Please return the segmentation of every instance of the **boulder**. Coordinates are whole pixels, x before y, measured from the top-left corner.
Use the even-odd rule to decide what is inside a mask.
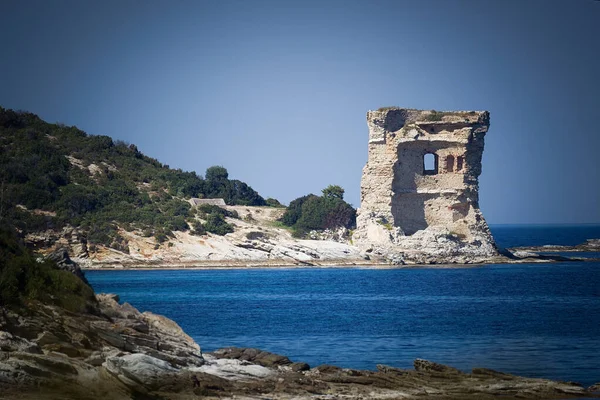
[[[77,348],[72,345],[68,343],[54,343],[48,344],[43,346],[44,351],[48,352],[50,351],[54,352],[61,353],[69,357],[81,357],[81,352]]]
[[[59,268],[66,271],[72,273],[82,280],[86,285],[90,286],[81,269],[78,264],[72,261],[66,248],[60,248],[47,256],[47,259],[54,261]]]
[[[54,356],[51,354],[47,355],[26,353],[20,352],[10,353],[10,358],[27,362],[31,365],[35,365],[39,369],[45,370],[60,375],[77,375],[78,373],[77,369],[72,364],[67,357]]]
[[[290,367],[293,372],[299,372],[311,370],[309,364],[302,362],[295,362],[289,365]]]
[[[57,337],[54,333],[47,331],[43,331],[38,337],[35,341],[38,345],[42,346],[56,343],[61,342],[61,339]]]
[[[172,367],[168,362],[143,354],[136,353],[117,357],[109,357],[103,364],[107,371],[116,377],[127,386],[135,386],[139,385],[148,390],[156,390],[169,383],[177,372],[177,369]]]
[[[17,336],[5,331],[0,331],[0,350],[10,352],[23,352],[28,353],[41,354],[42,352],[38,344],[30,341],[21,337]]]

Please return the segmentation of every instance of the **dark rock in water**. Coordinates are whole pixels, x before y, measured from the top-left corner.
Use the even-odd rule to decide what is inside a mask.
[[[570,257],[565,257],[559,258],[559,256],[555,254],[538,254],[541,253],[572,252],[596,252],[600,251],[600,239],[589,239],[585,242],[574,246],[562,245],[525,246],[515,247],[507,249],[508,251],[513,253],[517,258],[522,258],[527,256],[535,258],[544,258],[559,261],[568,261],[573,259]],[[548,257],[556,257],[554,258],[547,258]]]
[[[579,245],[589,251],[596,250],[600,250],[600,239],[588,239],[586,242],[581,245]]]
[[[64,248],[60,248],[47,256],[47,260],[48,259],[55,262],[57,266],[61,269],[69,272],[75,275],[79,278],[86,284],[91,287],[79,265],[73,261],[71,259],[69,255],[68,250]]]
[[[235,359],[252,362],[252,363],[266,367],[271,367],[289,365],[293,363],[287,357],[253,348],[242,348],[230,347],[228,348],[219,349],[210,354],[218,358]]]
[[[414,359],[414,367],[416,371],[421,372],[435,372],[457,374],[464,374],[464,373],[455,368],[429,361],[421,359]]]

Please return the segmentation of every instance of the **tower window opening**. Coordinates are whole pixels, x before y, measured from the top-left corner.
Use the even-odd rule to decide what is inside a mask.
[[[424,175],[434,175],[438,173],[438,157],[436,154],[432,153],[426,153],[424,156],[423,160],[424,164]]]
[[[457,158],[456,169],[457,171],[461,171],[463,168],[464,161],[464,157],[462,156],[458,156]]]
[[[447,172],[454,172],[454,163],[455,159],[454,156],[450,155],[449,154],[446,158],[445,162],[446,162],[445,168]]]

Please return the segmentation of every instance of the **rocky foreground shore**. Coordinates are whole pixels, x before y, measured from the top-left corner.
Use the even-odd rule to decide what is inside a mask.
[[[504,399],[559,399],[589,397],[600,397],[597,386],[586,389],[575,383],[525,378],[481,368],[466,374],[454,368],[423,360],[414,360],[414,370],[406,370],[380,365],[373,371],[352,370],[326,365],[311,367],[304,363],[292,362],[288,358],[254,349],[223,349],[210,354],[202,354],[199,346],[172,320],[149,312],[142,313],[127,303],[119,304],[117,296],[101,294],[97,297],[97,306],[85,313],[73,313],[59,307],[35,303],[28,304],[26,309],[16,311],[0,307],[0,399],[195,399],[199,398],[274,399],[400,399],[422,398],[443,399],[494,399],[500,396]]]

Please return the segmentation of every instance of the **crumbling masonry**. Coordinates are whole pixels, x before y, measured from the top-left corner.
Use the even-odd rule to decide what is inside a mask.
[[[498,255],[496,247],[478,204],[478,178],[481,172],[481,162],[484,145],[484,138],[489,126],[489,113],[477,111],[463,112],[442,112],[395,108],[385,108],[367,113],[367,120],[369,128],[368,161],[364,168],[361,184],[361,205],[358,213],[357,228],[353,237],[354,242],[363,249],[385,255],[394,262],[424,262],[428,263],[461,262],[481,262]]]

